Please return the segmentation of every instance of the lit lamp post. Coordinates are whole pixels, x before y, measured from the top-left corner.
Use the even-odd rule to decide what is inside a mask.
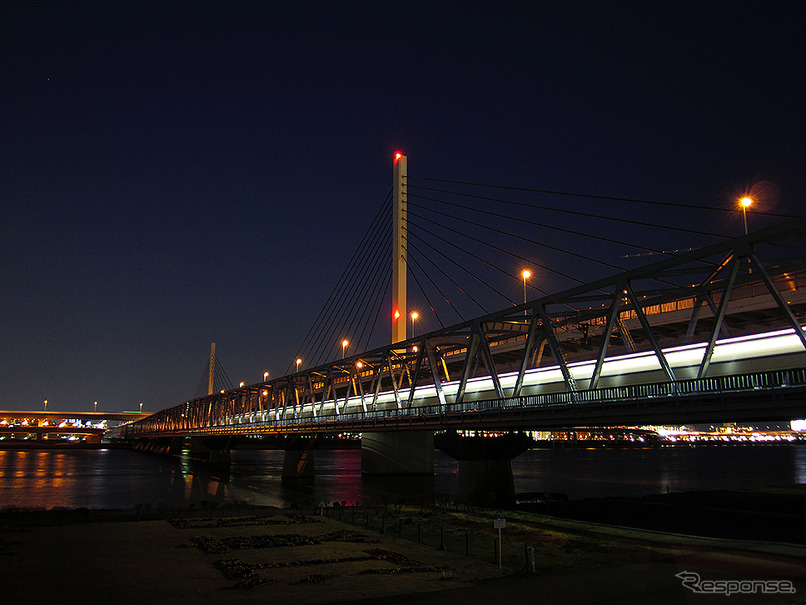
[[[531,272],[527,269],[522,270],[523,286],[523,301],[525,305],[527,301],[527,294],[526,289],[527,279],[531,277]],[[524,317],[528,316],[527,310],[524,310]]]
[[[750,197],[744,197],[740,200],[740,204],[742,208],[743,214],[744,232],[746,236],[748,233],[747,220],[746,213],[747,209],[752,205],[753,201]]]
[[[140,413],[142,413],[143,406],[143,402],[140,402],[139,406],[140,410]]]
[[[269,373],[267,370],[263,375],[264,382],[268,382],[267,381],[269,375]]]
[[[45,412],[47,411],[47,407],[48,401],[47,399],[43,401],[44,405],[44,410]]]
[[[343,340],[341,344],[342,346],[342,359],[344,359],[347,346],[349,345],[349,341],[345,339],[346,340]]]
[[[98,403],[96,400],[94,403],[94,412],[98,411],[97,410],[97,407]]]
[[[411,314],[411,326],[412,338],[416,337],[415,336],[415,322],[418,318],[419,316],[418,312],[414,311]]]
[[[298,373],[299,369],[299,368],[302,362],[302,360],[301,358],[297,358],[295,362],[296,366],[296,370]]]

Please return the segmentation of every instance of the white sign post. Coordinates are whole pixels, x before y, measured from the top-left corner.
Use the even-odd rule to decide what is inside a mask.
[[[494,529],[498,529],[498,554],[499,572],[502,571],[502,529],[506,527],[506,523],[505,519],[494,519]]]

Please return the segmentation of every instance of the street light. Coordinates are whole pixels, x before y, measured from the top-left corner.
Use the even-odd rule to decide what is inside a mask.
[[[140,402],[139,406],[140,408],[140,412],[142,413],[143,406],[143,402]]]
[[[302,360],[301,358],[297,358],[295,362],[296,366],[296,370],[298,373],[299,369],[300,364],[301,366]]]
[[[753,204],[753,200],[749,197],[743,197],[739,202],[742,208],[743,214],[744,232],[746,236],[748,232],[746,213],[747,209]]]
[[[47,407],[48,401],[47,399],[43,401],[44,405],[44,410],[45,412],[47,411]]]
[[[527,279],[531,277],[531,272],[527,269],[522,270],[523,286],[523,301],[525,305],[527,301],[526,283]],[[528,314],[525,308],[524,313],[525,318]]]
[[[97,410],[97,407],[98,403],[96,400],[94,403],[94,412],[98,411]]]
[[[346,340],[343,340],[341,344],[342,346],[342,359],[344,359],[346,349],[349,344],[349,341],[345,339]]]
[[[418,319],[419,315],[417,311],[413,311],[411,314],[411,322],[412,338],[416,337],[415,336],[415,321]]]
[[[263,375],[264,382],[266,382],[268,378],[269,374],[269,373],[267,370]]]

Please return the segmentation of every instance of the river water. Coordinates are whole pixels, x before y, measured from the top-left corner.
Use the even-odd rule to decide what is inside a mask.
[[[229,473],[185,459],[166,458],[125,450],[0,450],[0,508],[131,508],[141,505],[186,506],[191,503],[244,501],[255,505],[288,506],[294,503],[326,502],[375,503],[390,498],[416,502],[441,494],[453,494],[456,477],[456,462],[437,450],[434,477],[362,477],[359,450],[330,450],[316,451],[316,478],[290,482],[281,480],[283,451],[233,451]],[[686,448],[639,449],[533,449],[512,461],[516,492],[564,492],[571,499],[645,495],[678,491],[729,489],[806,483],[806,444],[789,445],[729,447],[702,446]]]

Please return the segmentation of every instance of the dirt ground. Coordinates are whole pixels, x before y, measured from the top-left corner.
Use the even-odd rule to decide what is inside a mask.
[[[166,520],[123,522],[100,522],[8,529],[1,535],[5,548],[0,575],[4,603],[55,603],[72,602],[113,604],[176,603],[283,603],[308,604],[341,602],[404,593],[417,593],[471,585],[481,579],[496,577],[496,566],[413,543],[351,528],[327,517],[279,513],[263,517],[227,517],[183,519],[179,525]]]
[[[806,549],[797,545],[698,538],[531,515],[510,515],[503,572],[495,564],[489,548],[468,558],[462,545],[487,544],[495,534],[490,521],[500,512],[400,510],[398,518],[414,519],[424,539],[414,538],[414,524],[386,520],[385,531],[352,513],[252,510],[164,519],[137,519],[137,515],[84,512],[86,518],[65,513],[30,520],[0,515],[0,582],[4,603],[169,604],[312,604],[335,603],[449,605],[513,603],[726,603],[725,594],[694,593],[677,575],[682,572],[697,573],[705,581],[776,581],[785,591],[730,595],[729,603],[806,603]],[[527,575],[524,544],[535,545],[536,575]],[[446,552],[424,538],[437,528],[448,547]]]

